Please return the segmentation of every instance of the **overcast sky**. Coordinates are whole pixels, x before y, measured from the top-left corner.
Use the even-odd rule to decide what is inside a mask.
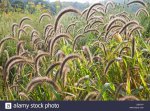
[[[84,2],[95,3],[100,1],[104,1],[102,0],[60,0],[61,2],[65,1],[70,2],[77,2],[86,3]],[[59,0],[48,0],[51,2],[57,1]]]

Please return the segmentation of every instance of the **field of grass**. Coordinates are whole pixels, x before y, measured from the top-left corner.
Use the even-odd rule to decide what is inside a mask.
[[[150,100],[150,38],[145,34],[148,29],[148,24],[150,20],[149,13],[147,10],[147,4],[143,2],[130,2],[127,4],[131,8],[135,3],[142,6],[136,13],[126,12],[128,11],[111,2],[107,2],[106,4],[97,3],[89,7],[83,11],[80,11],[71,7],[66,8],[62,10],[55,16],[53,16],[48,13],[43,13],[29,14],[13,12],[5,13],[0,13],[0,90],[0,100],[34,100],[38,101],[43,100],[90,100],[94,101],[121,100]],[[144,19],[148,21],[147,23],[140,20]]]

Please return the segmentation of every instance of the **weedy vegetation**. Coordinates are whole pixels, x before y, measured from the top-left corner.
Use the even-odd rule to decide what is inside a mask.
[[[118,5],[110,1],[105,4],[101,3],[96,3],[82,11],[76,9],[72,7],[65,8],[58,13],[57,16],[51,15],[50,13],[36,14],[19,14],[15,12],[11,12],[7,14],[2,13],[0,19],[0,100],[34,100],[38,101],[43,100],[75,100],[96,101],[117,100],[121,101],[130,100],[150,100],[150,39],[145,32],[150,29],[141,22],[143,18],[144,18],[150,21],[148,6],[145,2],[137,0],[133,0],[124,5],[129,8],[136,4],[141,6],[135,13],[129,12],[125,9],[126,8],[118,10]]]

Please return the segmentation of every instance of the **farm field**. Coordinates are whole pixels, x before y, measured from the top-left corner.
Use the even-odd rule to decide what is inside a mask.
[[[55,14],[50,13],[50,11],[39,12],[33,14],[26,12],[1,11],[0,16],[0,93],[0,100],[32,100],[39,101],[43,100],[76,101],[80,100],[89,101],[103,101],[116,100],[120,101],[131,100],[150,100],[150,15],[150,4],[147,2],[136,0],[132,0],[122,5],[109,1],[105,3],[100,3],[102,2],[92,4],[84,10],[80,10],[71,6],[63,8]],[[132,7],[136,5],[138,7],[131,11]]]

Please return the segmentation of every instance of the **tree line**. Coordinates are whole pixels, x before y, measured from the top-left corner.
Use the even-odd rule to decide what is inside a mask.
[[[49,2],[49,0],[0,0],[0,12],[3,12],[7,13],[11,11],[16,12],[26,13],[27,12],[32,14],[38,12],[38,11],[42,12],[47,11],[51,12],[51,14],[55,14],[61,10],[63,8],[69,6],[73,6],[71,7],[78,8],[80,10],[82,10],[89,6],[89,4],[88,3],[84,4],[76,2],[62,2],[58,1],[54,2]]]

